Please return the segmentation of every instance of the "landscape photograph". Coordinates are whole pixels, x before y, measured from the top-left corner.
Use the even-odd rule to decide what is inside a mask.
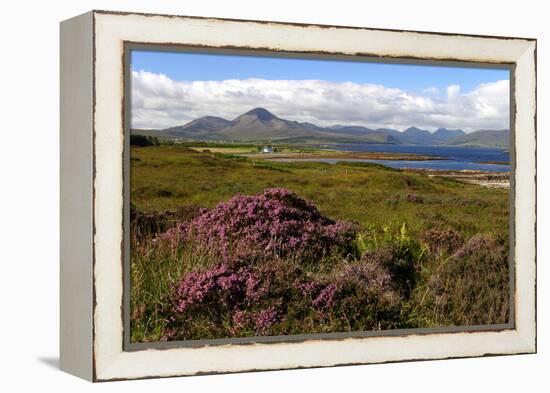
[[[320,334],[505,325],[511,319],[510,220],[510,72],[508,68],[372,61],[367,58],[303,58],[255,54],[176,51],[130,50],[129,96],[126,103],[130,114],[126,132],[129,160],[129,223],[125,234],[128,242],[130,343],[223,339]]]

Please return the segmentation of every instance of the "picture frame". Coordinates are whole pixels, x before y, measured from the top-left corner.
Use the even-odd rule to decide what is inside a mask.
[[[536,351],[536,39],[529,38],[501,37],[334,26],[98,11],[92,11],[61,23],[61,193],[60,337],[61,369],[90,381],[100,381],[346,365],[531,353]],[[133,344],[129,342],[128,255],[130,251],[126,239],[129,219],[128,182],[129,153],[128,148],[129,113],[125,99],[129,98],[127,51],[139,47],[169,50],[185,48],[200,51],[252,52],[278,56],[341,58],[394,62],[501,66],[511,70],[511,181],[511,240],[512,262],[510,323],[500,326],[482,326],[369,332],[365,334],[344,333],[334,335],[290,336],[275,340],[265,337],[245,339],[181,343]]]

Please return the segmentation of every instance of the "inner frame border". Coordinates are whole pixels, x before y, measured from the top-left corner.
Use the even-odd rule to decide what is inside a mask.
[[[123,300],[121,309],[123,324],[123,351],[136,351],[150,349],[199,348],[207,346],[283,343],[298,343],[310,340],[340,340],[348,338],[387,337],[398,337],[444,333],[496,332],[515,329],[515,296],[516,292],[515,245],[516,236],[515,227],[516,163],[515,144],[516,140],[515,123],[516,106],[515,95],[515,63],[503,62],[482,62],[454,60],[440,60],[411,57],[398,57],[363,54],[352,55],[332,52],[291,51],[232,46],[221,47],[217,46],[193,45],[174,43],[155,43],[123,41],[122,72],[123,96],[122,102],[123,136],[123,236],[122,246]],[[396,329],[377,331],[364,331],[268,336],[258,336],[212,339],[185,340],[132,343],[130,339],[130,258],[131,254],[129,236],[130,230],[130,178],[131,164],[130,157],[131,107],[131,53],[135,50],[146,50],[160,52],[175,52],[205,54],[211,54],[305,59],[412,65],[425,65],[447,67],[504,69],[509,71],[509,119],[510,141],[509,146],[510,158],[509,221],[509,290],[509,319],[507,323],[501,324],[458,326],[431,328]]]

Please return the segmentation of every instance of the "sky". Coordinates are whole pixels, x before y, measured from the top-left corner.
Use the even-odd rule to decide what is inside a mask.
[[[132,128],[160,129],[183,124],[202,116],[219,116],[230,120],[255,107],[264,107],[277,116],[288,120],[307,121],[322,126],[341,124],[365,126],[371,128],[392,128],[400,130],[413,126],[433,131],[438,128],[461,128],[468,132],[480,129],[501,129],[509,127],[509,71],[505,69],[419,65],[356,61],[328,60],[177,52],[133,50],[131,55],[132,85]]]

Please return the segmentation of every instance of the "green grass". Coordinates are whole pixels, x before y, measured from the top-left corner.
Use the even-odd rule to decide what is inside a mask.
[[[356,221],[363,225],[390,225],[399,226],[405,221],[413,235],[430,228],[450,226],[460,231],[467,237],[477,233],[504,235],[508,233],[508,191],[465,184],[451,179],[431,178],[421,174],[407,173],[375,165],[351,163],[330,164],[310,162],[296,163],[269,162],[259,159],[255,160],[216,153],[191,152],[186,147],[170,146],[132,149],[131,182],[131,202],[141,211],[156,212],[191,204],[211,208],[221,201],[227,200],[236,194],[256,194],[270,187],[282,187],[290,189],[316,204],[324,214],[335,219]],[[407,202],[407,195],[415,195],[422,198],[423,203]]]
[[[402,244],[404,240],[417,248],[413,259],[417,269],[414,287],[402,311],[404,319],[395,326],[406,327],[448,326],[474,323],[503,323],[507,317],[508,269],[502,262],[507,257],[509,208],[509,190],[486,188],[449,179],[428,177],[422,174],[405,172],[368,163],[344,163],[332,164],[309,162],[271,162],[224,153],[225,145],[217,145],[218,152],[206,152],[179,145],[163,145],[131,149],[131,204],[142,213],[156,213],[192,205],[211,208],[237,194],[258,194],[267,188],[280,187],[289,189],[315,204],[323,214],[334,219],[357,222],[362,230],[357,244],[361,251],[376,250],[388,244]],[[142,240],[131,236],[131,342],[157,341],[165,337],[168,320],[164,311],[171,288],[185,273],[208,263],[184,247],[173,251],[160,250],[152,245],[152,235]],[[422,235],[434,228],[442,230],[453,227],[465,241],[477,235],[484,235],[505,245],[493,245],[496,257],[492,259],[492,249],[485,254],[475,253],[458,261],[449,253],[428,253]],[[311,320],[300,326],[286,326],[286,333],[333,331],[338,325],[333,322]],[[209,321],[197,321],[196,330],[208,338],[214,328]],[[334,271],[344,262],[335,261]],[[251,146],[236,146],[241,149]]]

